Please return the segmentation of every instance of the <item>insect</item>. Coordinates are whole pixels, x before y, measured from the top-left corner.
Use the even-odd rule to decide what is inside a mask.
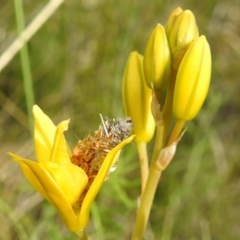
[[[99,127],[99,129],[95,132],[93,136],[89,135],[84,138],[83,140],[79,140],[77,144],[73,150],[73,154],[71,158],[72,163],[82,168],[88,176],[88,183],[80,197],[77,203],[78,206],[81,206],[83,200],[100,169],[103,162],[110,150],[116,146],[125,139],[130,136],[133,126],[131,118],[127,117],[115,119],[111,119],[107,117],[103,117],[100,113],[100,117],[102,122]],[[112,166],[109,172],[110,173],[115,170],[116,166]],[[106,181],[109,177],[109,173],[105,179]]]

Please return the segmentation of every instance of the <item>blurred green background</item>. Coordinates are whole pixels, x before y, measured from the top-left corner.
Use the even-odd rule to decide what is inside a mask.
[[[97,129],[100,122],[99,113],[115,118],[124,116],[121,97],[121,82],[126,61],[129,53],[134,50],[143,53],[148,36],[158,22],[165,24],[168,16],[175,7],[180,6],[184,9],[190,9],[195,15],[200,33],[206,35],[212,49],[213,67],[212,80],[209,95],[198,117],[187,125],[187,131],[180,143],[173,161],[164,173],[157,191],[145,239],[177,240],[188,239],[214,240],[240,239],[240,163],[239,159],[240,75],[240,0],[204,0],[200,1],[186,0],[175,1],[153,0],[118,1],[110,0],[67,0],[61,6],[31,39],[28,46],[36,102],[55,123],[71,117],[70,129],[65,136],[72,147],[88,133]],[[0,223],[1,227],[0,240],[35,240],[42,239],[59,240],[64,239],[71,240],[77,238],[66,230],[52,206],[36,193],[23,176],[17,164],[13,163],[6,153],[10,151],[30,159],[35,159],[33,146],[29,132],[20,58],[18,53],[0,74]],[[105,183],[92,208],[91,220],[87,230],[92,239],[108,240],[117,239],[129,239],[137,205],[137,199],[140,193],[138,160],[134,143],[124,149],[117,169]],[[17,35],[15,14],[13,1],[2,0],[0,11],[0,54],[4,52]],[[30,23],[48,1],[23,0],[26,24]]]

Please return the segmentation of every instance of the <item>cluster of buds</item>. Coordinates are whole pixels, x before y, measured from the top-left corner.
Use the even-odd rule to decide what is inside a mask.
[[[123,80],[123,101],[126,114],[132,117],[134,124],[134,132],[136,135],[135,141],[148,141],[152,138],[155,126],[164,121],[170,121],[172,115],[178,120],[188,121],[193,119],[198,113],[202,106],[207,94],[210,82],[211,66],[211,55],[209,45],[204,35],[199,36],[198,28],[193,13],[188,10],[183,10],[178,6],[170,15],[165,27],[158,23],[152,32],[148,40],[145,51],[143,56],[136,52],[131,53],[128,60]],[[167,116],[165,120],[163,116]],[[152,107],[150,103],[152,100]],[[152,118],[156,121],[153,122]]]
[[[157,150],[159,155],[158,163],[161,165],[160,169],[165,169],[170,162],[175,152],[177,144],[183,134],[186,121],[192,120],[199,112],[205,100],[209,88],[211,71],[211,56],[210,47],[204,35],[200,36],[194,15],[190,10],[183,10],[178,6],[170,15],[165,26],[158,24],[152,32],[147,42],[144,55],[134,52],[130,54],[124,73],[122,90],[125,113],[132,118],[134,125],[135,142],[139,145],[139,142],[149,142],[152,138],[156,127],[161,127],[164,129],[161,137],[155,137],[163,140],[162,148]],[[176,118],[173,128],[171,128],[172,124],[172,118]]]

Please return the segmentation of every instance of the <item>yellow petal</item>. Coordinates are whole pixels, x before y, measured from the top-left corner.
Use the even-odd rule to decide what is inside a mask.
[[[36,105],[33,106],[34,122],[34,137],[35,149],[38,162],[44,162],[49,160],[51,155],[52,146],[53,146],[56,129],[56,127],[48,116],[44,114],[42,110]]]
[[[84,228],[88,225],[90,207],[92,203],[103,183],[105,179],[105,178],[109,171],[112,165],[116,158],[115,157],[124,146],[129,143],[133,140],[134,136],[130,136],[130,137],[124,140],[110,151],[104,161],[97,176],[96,177],[83,201],[82,207],[80,211],[80,228]]]
[[[27,179],[44,198],[51,202],[45,190],[39,181],[39,180],[35,175],[31,167],[29,166],[33,166],[34,170],[35,169],[39,168],[39,172],[42,172],[43,177],[47,180],[49,178],[49,174],[44,171],[46,170],[41,169],[41,168],[38,163],[35,162],[27,159],[25,159],[17,155],[12,153],[8,153],[12,158],[15,161],[19,163],[21,168],[24,175]],[[52,182],[52,179],[51,180]]]
[[[60,189],[61,189],[65,196],[68,202],[72,205],[77,202],[78,199],[87,184],[88,180],[88,178],[85,172],[79,167],[71,163],[62,164],[58,164],[49,162],[47,163],[41,164],[41,165],[52,177]]]
[[[41,193],[43,197],[47,200],[56,208],[62,219],[67,228],[71,231],[75,232],[80,230],[79,220],[75,214],[73,210],[70,202],[66,195],[59,186],[56,181],[51,175],[54,171],[50,174],[39,164],[30,160],[25,159],[15,154],[9,153],[12,158],[19,163],[24,175],[33,186]],[[62,176],[61,181],[65,181],[74,185],[69,187],[74,191],[82,192],[86,184],[85,177],[86,179],[86,175],[81,169],[76,166],[73,171],[73,167],[65,166],[63,164],[55,173],[55,177],[57,172],[58,177]],[[63,173],[64,171],[68,171],[68,173]],[[75,187],[77,189],[72,189]],[[68,179],[72,178],[72,180]]]
[[[64,121],[63,121],[59,124],[58,125],[55,132],[56,133],[55,135],[54,142],[50,158],[50,162],[55,163],[61,164],[66,163],[71,163],[68,151],[68,147],[63,133],[65,131],[68,129],[68,124],[70,120],[66,120]]]

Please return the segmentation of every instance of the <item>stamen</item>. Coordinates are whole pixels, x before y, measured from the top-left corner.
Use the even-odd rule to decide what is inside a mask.
[[[107,130],[104,119],[103,118],[101,113],[98,115],[100,115],[101,121],[106,135],[106,137],[109,137],[109,135],[107,131]]]

